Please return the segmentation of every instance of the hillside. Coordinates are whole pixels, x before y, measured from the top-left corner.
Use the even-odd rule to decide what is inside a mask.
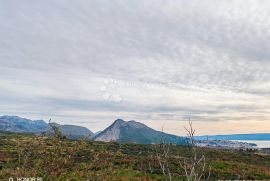
[[[154,145],[128,144],[122,144],[114,142],[78,141],[63,139],[62,140],[40,136],[10,133],[0,133],[0,180],[5,180],[10,177],[32,177],[33,175],[41,177],[45,180],[86,180],[90,178],[94,181],[105,180],[122,180],[129,181],[134,180],[147,181],[151,180],[156,181],[160,181],[164,180],[162,173],[155,155]],[[270,156],[252,151],[230,150],[198,148],[199,153],[205,155],[207,164],[211,166],[211,175],[210,180],[265,180],[270,179]],[[190,148],[185,146],[175,146],[171,145],[169,155],[170,154],[169,165],[174,181],[182,181],[184,172],[178,162],[183,158],[188,159],[190,156]]]

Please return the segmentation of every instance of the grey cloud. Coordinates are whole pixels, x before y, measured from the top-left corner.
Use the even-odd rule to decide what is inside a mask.
[[[75,110],[104,112],[109,111],[144,119],[182,119],[184,115],[191,113],[199,120],[230,120],[234,117],[219,115],[234,112],[253,112],[255,116],[270,109],[266,103],[269,99],[270,83],[270,53],[270,31],[269,10],[270,4],[267,0],[213,1],[209,0],[201,2],[197,1],[171,0],[166,1],[158,0],[132,0],[128,1],[122,0],[111,1],[99,0],[82,1],[60,0],[32,0],[25,2],[18,0],[0,1],[0,86],[1,112],[12,113],[20,112],[44,115],[54,114],[68,121],[61,111]],[[99,90],[102,85],[102,80],[111,78],[136,83],[138,87],[120,87],[119,91],[125,100],[120,104],[114,104],[108,101],[104,101]],[[146,82],[151,85],[162,85],[166,88],[156,87],[148,89],[140,85]],[[109,121],[109,117],[101,114],[88,117],[93,121],[102,117]],[[181,117],[177,116],[178,110]],[[199,100],[194,101],[195,97]]]

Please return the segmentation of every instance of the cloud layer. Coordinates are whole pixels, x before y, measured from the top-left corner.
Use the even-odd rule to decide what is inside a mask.
[[[64,0],[30,0],[26,2],[18,0],[5,0],[0,2],[0,114],[14,114],[32,118],[54,119],[60,123],[77,124],[89,127],[93,131],[100,130],[119,117],[141,121],[159,130],[164,124],[168,132],[183,134],[182,127],[188,117],[192,117],[202,134],[249,132],[269,132],[270,106],[270,37],[269,0],[238,0],[202,1],[169,0],[165,2],[161,0],[117,0],[113,1],[103,0],[78,1]]]

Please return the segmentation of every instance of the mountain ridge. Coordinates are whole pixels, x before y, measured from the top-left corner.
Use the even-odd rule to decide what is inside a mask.
[[[42,120],[31,120],[26,118],[22,118],[18,116],[11,116],[3,115],[5,116],[0,116],[0,129],[3,131],[7,131],[23,133],[29,133],[27,132],[35,133],[39,133],[49,128],[48,124]]]
[[[117,119],[109,126],[102,131],[97,132],[95,134],[85,127],[73,125],[67,125],[69,124],[62,125],[55,123],[47,123],[42,120],[33,120],[16,116],[0,116],[0,131],[5,131],[9,132],[22,133],[46,134],[48,135],[52,134],[52,129],[50,125],[51,124],[59,128],[63,136],[65,136],[70,139],[92,139],[96,141],[101,141],[108,142],[113,141],[127,143],[152,144],[157,144],[164,140],[168,143],[179,144],[186,144],[187,138],[170,134],[155,130],[149,127],[142,123],[133,120],[129,121],[125,121],[122,119]],[[216,140],[214,144],[218,143],[223,144],[223,140],[265,140],[270,140],[270,133],[255,133],[253,134],[243,134],[221,135],[195,136],[195,138],[201,146],[206,143],[208,144],[207,140]],[[227,143],[230,145],[233,143]]]
[[[62,125],[58,124],[54,122],[52,123],[46,123],[45,121],[41,120],[33,120],[24,118],[17,116],[11,116],[3,115],[5,116],[0,116],[0,131],[5,131],[19,133],[27,133],[42,134],[46,134],[50,135],[52,132],[52,127],[50,126],[55,126],[59,128],[61,132],[62,135],[67,137],[71,139],[78,139],[87,137],[91,137],[95,134],[92,132],[87,128],[81,126],[73,125],[66,125],[68,124]]]

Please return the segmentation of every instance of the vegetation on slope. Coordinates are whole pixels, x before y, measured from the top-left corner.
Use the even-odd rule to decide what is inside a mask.
[[[45,180],[165,180],[155,155],[154,145],[122,144],[112,142],[108,143],[87,141],[75,141],[64,139],[59,136],[51,138],[26,134],[0,133],[0,181],[12,177],[41,177]],[[270,179],[270,155],[259,155],[253,151],[222,150],[201,148],[199,151],[204,153],[208,163],[211,167],[211,175],[210,180],[225,179],[258,179],[256,180]],[[170,150],[169,165],[173,180],[184,180],[184,171],[179,164],[179,160],[191,157],[190,147],[184,146],[175,146],[171,145]]]

